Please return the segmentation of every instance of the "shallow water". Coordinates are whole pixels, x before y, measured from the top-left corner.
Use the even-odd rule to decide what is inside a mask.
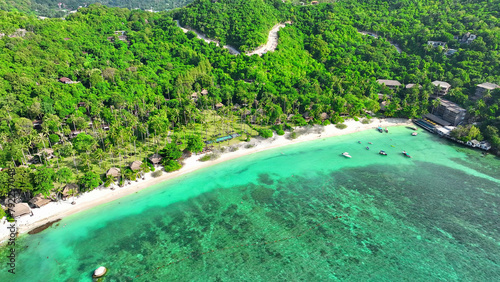
[[[499,221],[500,189],[500,160],[492,156],[480,157],[480,152],[455,145],[424,132],[415,137],[404,127],[396,127],[383,134],[371,130],[344,136],[293,145],[232,160],[158,185],[121,199],[66,218],[39,234],[22,236],[17,242],[16,275],[8,274],[4,264],[0,270],[0,281],[91,281],[91,272],[102,264],[110,269],[105,281],[236,281],[408,280],[456,280],[493,281],[500,277],[500,225]],[[348,160],[339,154],[347,150],[353,158]],[[409,159],[400,154],[405,149],[413,158]],[[386,150],[388,156],[378,155],[380,149]]]

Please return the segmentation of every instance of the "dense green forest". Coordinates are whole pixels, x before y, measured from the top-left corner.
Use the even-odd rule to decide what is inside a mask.
[[[20,192],[24,200],[40,193],[46,196],[59,193],[66,183],[78,183],[81,191],[92,190],[103,182],[108,184],[115,179],[103,175],[111,167],[121,167],[121,179],[135,180],[140,174],[127,168],[131,161],[143,160],[142,170],[154,169],[146,158],[157,152],[164,157],[163,164],[167,171],[179,169],[183,155],[203,150],[204,142],[236,132],[242,135],[236,142],[258,135],[268,137],[275,131],[280,134],[296,125],[341,123],[346,116],[366,118],[380,114],[380,92],[386,105],[383,115],[413,118],[432,111],[437,105],[430,97],[437,89],[430,83],[435,80],[448,81],[452,86],[447,98],[468,109],[468,122],[477,122],[476,127],[464,128],[490,141],[497,152],[500,148],[499,90],[495,90],[478,100],[471,100],[478,83],[488,82],[500,84],[499,23],[500,1],[343,1],[330,4],[298,6],[278,1],[252,1],[221,0],[195,2],[185,9],[159,13],[92,5],[62,19],[41,20],[20,12],[0,12],[0,63],[0,167],[5,168],[0,174],[0,197],[12,191]],[[184,33],[176,25],[174,18],[213,37],[249,49],[261,44],[264,36],[275,23],[289,20],[293,23],[280,30],[277,50],[261,56],[231,55],[227,50],[200,40],[192,32]],[[376,79],[395,79],[405,84],[416,83],[423,87],[389,89],[376,83]],[[478,37],[471,44],[460,43],[452,36],[461,36],[468,31]],[[445,41],[448,47],[429,47],[427,40]],[[357,31],[367,31],[378,34],[379,38],[362,34]],[[454,55],[444,55],[447,48],[457,49]],[[402,49],[401,54],[390,42],[397,43]]]
[[[80,7],[85,7],[91,4],[99,3],[111,7],[118,7],[132,9],[137,9],[159,11],[171,10],[172,9],[182,7],[192,2],[191,0],[64,0],[66,1],[58,0],[0,0],[0,10],[9,11],[15,10],[31,14],[35,14],[39,16],[50,17],[63,17],[67,15],[69,11],[77,10]],[[58,6],[60,2],[62,5]]]
[[[251,50],[266,43],[269,31],[273,25],[279,22],[284,16],[279,9],[285,6],[281,1],[273,0],[228,0],[222,1],[200,0],[196,0],[190,5],[174,13],[174,17],[180,21],[183,26],[188,26],[200,31],[209,37],[219,41],[224,45],[229,44],[243,51]]]

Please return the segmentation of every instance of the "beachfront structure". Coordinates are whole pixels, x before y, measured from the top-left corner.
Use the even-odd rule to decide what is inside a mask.
[[[150,157],[149,158],[150,161],[155,165],[159,164],[161,162],[162,158],[159,154],[156,153],[154,154]]]
[[[446,95],[451,87],[451,86],[449,83],[441,81],[433,81],[432,84],[437,87],[437,89],[435,93],[436,96],[438,97]]]
[[[79,186],[77,184],[71,183],[65,186],[61,194],[62,194],[62,198],[65,199],[69,196],[70,196],[70,191],[72,190],[77,193],[79,192]]]
[[[119,168],[113,167],[109,169],[106,174],[107,177],[111,176],[114,177],[119,177],[121,175],[120,170]]]
[[[39,194],[33,198],[29,201],[34,207],[39,208],[51,202],[51,200],[49,199],[45,199],[42,194]]]
[[[215,107],[217,109],[222,108],[224,105],[220,102],[216,104]]]
[[[129,166],[132,171],[137,171],[141,169],[142,162],[140,161],[135,161],[131,163],[130,166]]]
[[[476,89],[475,96],[471,99],[476,100],[481,99],[488,91],[492,91],[496,89],[500,88],[500,86],[496,84],[487,82],[483,82],[485,83],[478,84]]]
[[[10,208],[10,212],[13,218],[16,218],[31,213],[31,210],[28,204],[26,203],[18,203],[12,208]]]
[[[382,85],[384,85],[391,89],[394,89],[402,85],[399,81],[393,80],[378,79],[377,82]]]
[[[480,148],[484,150],[490,150],[491,148],[491,144],[489,142],[485,141],[481,141],[479,145],[479,149]]]
[[[437,115],[441,117],[444,120],[448,122],[452,125],[455,126],[462,122],[464,119],[466,114],[466,110],[455,103],[452,102],[444,99],[440,99],[440,104],[437,110]]]
[[[199,93],[203,96],[208,95],[208,90],[206,89],[201,89],[203,90]]]

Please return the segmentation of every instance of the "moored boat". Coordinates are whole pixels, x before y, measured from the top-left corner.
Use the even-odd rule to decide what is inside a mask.
[[[383,133],[383,128],[379,126],[377,129],[380,133]]]
[[[416,132],[414,132],[410,135],[415,136],[417,136],[418,133]]]
[[[101,266],[95,270],[93,276],[93,278],[99,278],[104,276],[105,274],[106,276],[107,270],[104,266]]]
[[[368,150],[371,148],[367,147],[365,148]]]
[[[409,158],[413,158],[405,151],[402,151],[402,154],[407,157]]]
[[[386,126],[385,131],[387,134],[388,132],[388,128]]]
[[[384,150],[380,150],[379,153],[381,155],[387,155],[387,154]]]
[[[343,156],[348,158],[352,158],[352,156],[350,156],[348,152],[346,152],[342,153]]]

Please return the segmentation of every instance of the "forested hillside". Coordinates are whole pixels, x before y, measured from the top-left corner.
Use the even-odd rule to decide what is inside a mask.
[[[137,9],[159,11],[164,11],[185,6],[193,1],[189,0],[110,0],[0,0],[0,10],[11,11],[15,10],[31,14],[35,14],[39,16],[52,17],[63,17],[69,13],[67,12],[76,10],[80,7],[85,7],[91,4],[98,3],[111,7],[118,7],[132,9]]]
[[[185,10],[157,13],[93,5],[63,19],[41,19],[18,12],[0,12],[0,167],[7,169],[0,172],[0,195],[5,196],[10,191],[21,191],[26,199],[34,195],[58,193],[66,183],[78,183],[83,191],[91,190],[102,182],[110,183],[113,179],[103,174],[111,167],[120,167],[122,179],[135,179],[138,174],[127,167],[133,159],[145,161],[142,169],[149,170],[146,157],[159,152],[167,171],[179,169],[182,152],[198,152],[204,148],[204,143],[235,132],[242,134],[242,141],[257,135],[267,137],[297,125],[341,123],[346,116],[365,118],[379,114],[383,102],[385,116],[418,117],[435,109],[435,100],[429,98],[437,89],[430,83],[435,80],[448,81],[452,86],[447,98],[468,109],[468,122],[478,122],[479,134],[491,142],[496,150],[500,149],[499,119],[500,91],[496,90],[477,100],[470,99],[479,83],[488,82],[500,84],[499,21],[500,1],[453,1],[447,2],[417,1],[410,5],[403,1],[343,1],[332,4],[297,6],[280,2],[256,2],[235,12],[227,8],[245,4],[235,0],[220,1],[197,1]],[[280,30],[277,50],[261,56],[231,55],[227,50],[200,40],[191,32],[184,34],[171,17],[180,17],[183,24],[195,26],[211,36],[248,48],[259,45],[270,26],[280,21],[289,20],[293,23]],[[377,83],[376,79],[395,79],[404,84],[417,84],[422,87],[389,89]],[[469,31],[478,37],[470,43],[460,43],[453,36],[461,37]],[[429,47],[427,40],[444,41],[447,47]],[[378,37],[363,34],[358,31],[374,32]],[[445,54],[452,46],[457,52],[450,55]],[[388,40],[401,47],[401,54]],[[212,19],[216,10],[218,20]]]
[[[174,17],[180,21],[183,26],[188,26],[197,29],[209,37],[219,41],[224,45],[229,44],[243,51],[251,50],[263,44],[267,41],[267,36],[273,25],[283,18],[281,11],[277,9],[285,5],[279,0],[223,0],[219,1],[203,0],[195,0],[192,4],[174,14]]]

